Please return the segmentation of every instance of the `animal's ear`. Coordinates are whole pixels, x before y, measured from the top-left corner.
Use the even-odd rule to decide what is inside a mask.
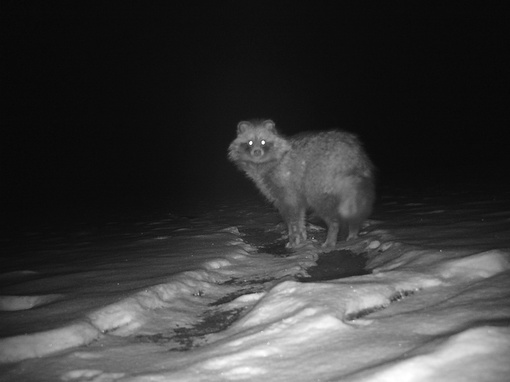
[[[249,122],[245,121],[241,121],[237,126],[237,130],[238,134],[241,134],[248,130],[253,125]]]
[[[265,120],[262,125],[263,125],[264,128],[274,133],[276,133],[275,123],[271,120]]]

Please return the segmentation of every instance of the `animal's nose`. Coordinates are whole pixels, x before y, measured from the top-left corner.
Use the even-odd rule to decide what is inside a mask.
[[[263,154],[262,150],[257,148],[257,149],[252,150],[252,155],[256,157],[258,157],[262,155]]]

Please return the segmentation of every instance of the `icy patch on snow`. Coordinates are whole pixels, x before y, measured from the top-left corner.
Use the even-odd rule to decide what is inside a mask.
[[[492,250],[453,260],[445,262],[439,266],[439,273],[446,278],[454,278],[452,277],[467,279],[487,278],[510,269],[510,254],[502,251],[503,250]]]
[[[0,274],[0,281],[6,281],[17,280],[29,277],[31,277],[39,275],[39,273],[34,271],[28,270],[23,270],[21,271],[16,271],[4,273]]]
[[[381,244],[379,240],[374,240],[372,241],[371,241],[367,247],[367,249],[371,250],[379,248],[379,247]]]
[[[86,322],[80,322],[68,326],[53,330],[25,335],[17,336],[6,338],[0,340],[0,362],[13,362],[28,358],[39,357],[66,349],[87,344],[99,338],[101,335],[97,328]]]
[[[233,265],[233,264],[226,259],[216,259],[218,260],[210,261],[209,261],[203,265],[204,268],[209,270],[222,268]]]
[[[75,381],[104,382],[112,382],[121,378],[125,376],[125,373],[106,373],[101,370],[89,369],[83,369],[79,370],[73,370],[66,373],[61,376],[62,381]]]
[[[507,356],[510,352],[510,329],[486,326],[466,330],[449,338],[441,345],[426,354],[411,357],[364,380],[368,382],[391,382],[396,381],[405,382],[436,381],[440,382],[461,381],[507,380],[509,371]],[[479,368],[482,361],[485,367]],[[486,378],[490,371],[490,379]]]
[[[8,296],[6,295],[0,296],[0,311],[11,311],[26,310],[49,303],[63,297],[63,294],[47,294],[49,295],[29,296]]]

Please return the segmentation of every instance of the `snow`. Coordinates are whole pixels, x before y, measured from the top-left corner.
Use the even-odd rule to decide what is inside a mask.
[[[148,217],[125,230],[119,222],[111,221],[100,229],[83,229],[71,236],[56,232],[53,237],[32,232],[29,238],[35,245],[15,255],[18,266],[0,275],[0,381],[314,381],[506,381],[510,372],[510,199],[489,193],[432,193],[384,195],[359,239],[338,244],[338,257],[351,253],[365,258],[369,273],[343,278],[307,280],[308,273],[321,257],[320,243],[326,232],[311,224],[312,242],[298,251],[282,255],[282,250],[264,254],[261,248],[283,248],[284,242],[277,241],[281,230],[277,213],[260,199],[195,206],[195,216],[160,215]]]

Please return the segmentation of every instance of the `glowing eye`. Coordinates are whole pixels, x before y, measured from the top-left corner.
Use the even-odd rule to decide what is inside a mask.
[[[260,142],[263,147],[266,143],[266,141],[265,140],[261,140],[261,142]]]
[[[249,146],[253,146],[254,143],[251,139],[248,143]]]

